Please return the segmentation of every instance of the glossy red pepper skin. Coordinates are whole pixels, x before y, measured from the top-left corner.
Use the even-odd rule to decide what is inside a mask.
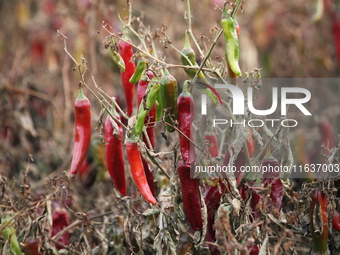
[[[90,145],[91,139],[91,107],[90,102],[83,93],[81,88],[79,88],[78,96],[76,100],[74,105],[75,113],[75,128],[74,143],[73,156],[71,164],[70,175],[71,178],[75,176],[81,167],[85,158]]]
[[[156,204],[156,200],[152,193],[148,183],[143,165],[142,160],[138,146],[137,141],[131,138],[129,138],[126,143],[126,148],[127,156],[130,166],[132,176],[135,183],[142,196],[149,202],[153,204]]]
[[[135,86],[134,84],[129,82],[130,79],[133,75],[135,71],[135,64],[131,62],[130,62],[133,55],[133,51],[132,46],[128,43],[124,41],[121,40],[118,45],[120,54],[122,57],[124,61],[125,67],[125,71],[121,73],[121,78],[125,96],[127,108],[127,112],[128,116],[131,116],[133,112],[134,106],[134,102]],[[129,41],[126,36],[123,38]]]
[[[156,196],[156,192],[155,187],[154,176],[152,171],[147,161],[142,157],[142,162],[146,177],[148,184],[150,188],[151,192],[152,193],[155,198]]]
[[[181,185],[182,195],[183,207],[191,227],[195,231],[202,230],[203,226],[202,215],[201,210],[200,195],[199,186],[195,178],[190,178],[190,165],[188,165],[181,160],[178,164],[178,174]]]
[[[188,90],[187,85],[188,87],[188,82],[185,82],[183,90],[181,94],[179,95],[177,103],[178,105],[178,129],[189,138],[193,141],[192,123],[194,119],[194,102],[193,98]],[[179,135],[180,151],[183,159],[186,164],[190,165],[194,163],[196,159],[195,150],[194,146],[191,143],[187,138],[180,134]]]
[[[126,196],[126,185],[125,168],[123,150],[123,130],[121,125],[117,121],[116,123],[119,130],[114,130],[112,123],[113,120],[110,115],[108,115],[105,122],[104,128],[105,132],[106,152],[106,160],[108,171],[113,182],[118,191],[124,196]],[[118,113],[113,113],[118,120],[120,120]]]
[[[52,236],[54,236],[61,231],[66,227],[69,225],[69,220],[68,215],[66,210],[62,208],[58,208],[53,212],[52,217],[53,222],[52,229]],[[57,241],[62,244],[66,246],[68,246],[69,242],[69,233],[67,232],[65,232]],[[64,248],[59,245],[55,245],[58,250]]]
[[[30,239],[26,241],[25,245],[24,254],[27,255],[41,255],[41,253],[39,251],[38,241],[34,239]]]

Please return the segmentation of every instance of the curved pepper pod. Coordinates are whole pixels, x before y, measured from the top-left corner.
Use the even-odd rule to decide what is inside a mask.
[[[202,230],[203,226],[202,215],[201,210],[200,195],[199,186],[196,179],[190,177],[190,165],[188,165],[181,160],[178,164],[178,174],[181,185],[182,194],[182,198],[184,210],[190,224],[191,228],[195,231]]]
[[[125,96],[127,108],[127,112],[128,116],[131,116],[133,111],[134,105],[134,98],[135,88],[133,83],[129,82],[130,79],[133,75],[135,71],[135,64],[131,62],[130,62],[133,55],[133,53],[132,46],[126,42],[121,40],[118,45],[120,54],[122,57],[124,61],[125,67],[125,71],[121,73],[121,78]],[[128,39],[125,35],[125,39],[127,39],[128,41]]]
[[[179,95],[177,103],[178,105],[178,129],[185,135],[193,141],[192,123],[194,119],[194,102],[192,97],[188,89],[189,81],[185,81],[182,93]],[[183,159],[186,164],[189,165],[193,164],[196,160],[195,149],[189,140],[181,134],[179,134],[179,139],[180,151]]]
[[[242,73],[239,66],[239,45],[237,33],[235,20],[225,11],[224,11],[222,16],[221,23],[222,28],[224,33],[224,37],[226,42],[226,58],[229,66],[231,70],[234,74],[238,76],[242,76]]]
[[[138,189],[143,197],[149,202],[153,204],[156,204],[156,200],[152,193],[152,192],[149,186],[143,165],[141,155],[140,157],[140,152],[138,147],[137,140],[136,140],[132,138],[128,138],[126,144],[126,148],[127,156],[130,166],[131,173],[134,181]]]
[[[123,137],[123,131],[122,127],[119,123],[115,122],[119,130],[115,130],[112,123],[114,120],[108,115],[106,119],[105,125],[104,127],[105,131],[106,151],[106,160],[108,171],[113,182],[118,191],[124,196],[126,196],[126,187],[125,168],[123,150],[123,145],[122,141]],[[114,113],[115,117],[120,120],[119,114]]]
[[[111,55],[112,58],[119,68],[121,73],[125,71],[125,64],[123,59],[119,53],[115,42],[113,38],[111,38],[110,45],[109,44]]]
[[[135,69],[135,71],[132,76],[129,80],[130,83],[136,83],[140,80],[144,70],[146,68],[147,64],[146,59],[144,58],[142,58],[138,61],[137,66]]]
[[[86,156],[88,150],[90,146],[91,138],[91,112],[90,108],[91,108],[90,102],[87,97],[83,93],[82,88],[79,88],[78,95],[74,105],[75,113],[75,126],[74,145],[72,163],[71,161],[70,176],[71,178],[75,176],[81,167]]]
[[[143,167],[145,172],[146,178],[152,194],[153,194],[154,197],[156,197],[156,191],[155,187],[154,176],[152,170],[149,165],[147,161],[142,157],[141,156]]]

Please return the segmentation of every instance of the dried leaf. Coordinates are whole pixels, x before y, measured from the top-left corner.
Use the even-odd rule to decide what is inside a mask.
[[[157,209],[148,209],[141,214],[145,216],[150,216],[155,215],[160,213],[160,210],[156,208]]]
[[[265,238],[262,243],[261,248],[259,252],[259,255],[268,255],[266,254],[270,255],[267,253],[268,246],[268,242],[269,238],[268,239],[268,234],[266,234]]]

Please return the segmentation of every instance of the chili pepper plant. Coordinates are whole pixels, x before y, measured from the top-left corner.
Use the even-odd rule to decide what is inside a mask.
[[[290,68],[303,72],[303,64],[297,65],[293,55],[288,61],[283,53],[280,69],[271,61],[276,38],[287,23],[291,25],[287,33],[294,39],[297,34],[293,25],[300,22],[279,22],[272,17],[263,24],[253,12],[251,3],[240,0],[222,3],[218,1],[157,1],[155,7],[176,9],[169,20],[155,24],[150,21],[156,12],[136,1],[116,1],[115,6],[104,1],[78,1],[74,13],[67,12],[60,16],[54,16],[66,1],[46,1],[41,6],[33,2],[29,9],[25,0],[21,1],[16,10],[21,30],[32,29],[26,12],[41,8],[45,14],[40,17],[55,17],[43,25],[54,31],[54,35],[35,32],[43,40],[52,40],[44,46],[37,40],[32,39],[32,63],[21,67],[49,68],[50,79],[44,85],[47,94],[35,90],[34,81],[26,71],[25,89],[13,88],[17,75],[13,70],[4,67],[9,74],[8,79],[0,80],[1,102],[4,121],[0,125],[0,148],[4,148],[0,168],[0,250],[5,254],[205,254],[340,254],[339,180],[323,178],[310,174],[298,180],[293,179],[289,172],[275,174],[243,172],[243,167],[286,167],[290,169],[298,162],[306,166],[316,161],[335,166],[340,160],[337,132],[339,117],[325,110],[313,119],[314,128],[302,133],[284,126],[272,127],[268,125],[261,127],[226,124],[222,127],[214,125],[215,113],[222,113],[237,124],[255,117],[247,108],[244,115],[233,114],[233,97],[216,89],[216,84],[228,84],[246,91],[251,87],[254,92],[253,99],[260,104],[269,99],[260,97],[263,77],[276,70],[278,76]],[[339,42],[336,5],[327,1],[317,1],[316,11],[308,13],[310,22],[322,22],[324,14],[333,25],[332,41]],[[340,45],[336,45],[333,55],[321,59],[315,48],[315,59],[319,61],[312,74],[337,65]],[[22,147],[29,156],[18,168],[6,148]],[[243,56],[254,55],[252,44],[261,49],[258,67]],[[236,169],[232,174],[204,171],[214,166]],[[288,10],[278,3],[271,7],[283,21]],[[18,126],[10,124],[5,110],[14,108]],[[21,66],[21,59],[29,50],[16,48],[16,66]],[[7,100],[7,93],[26,94],[16,106],[16,99]],[[338,89],[323,92],[338,104]],[[299,43],[314,43],[302,36],[295,40],[299,50],[304,49]],[[208,114],[202,114],[201,94],[209,108]],[[58,89],[47,91],[54,79],[59,81]],[[259,15],[268,7],[258,7]],[[305,3],[301,4],[301,12],[307,8]],[[255,36],[262,31],[262,40]],[[3,42],[0,52],[8,45]],[[34,73],[37,80],[43,75]],[[279,5],[285,11],[276,11]],[[62,97],[61,103],[55,98]]]

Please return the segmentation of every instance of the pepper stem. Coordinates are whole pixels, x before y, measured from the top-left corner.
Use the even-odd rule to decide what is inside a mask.
[[[82,82],[79,82],[78,95],[78,99],[86,99],[86,97],[83,92],[82,87],[83,86]]]

